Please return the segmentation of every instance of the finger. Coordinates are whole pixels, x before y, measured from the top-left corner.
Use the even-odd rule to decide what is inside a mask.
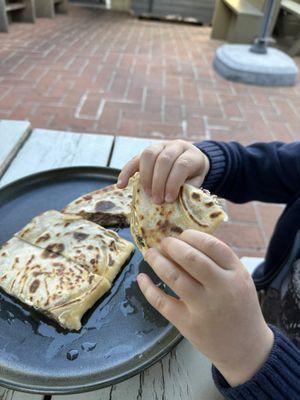
[[[127,185],[130,177],[134,175],[139,169],[139,155],[132,159],[125,165],[120,173],[118,178],[117,185],[120,188],[125,188]]]
[[[240,265],[240,261],[237,255],[232,251],[230,247],[223,242],[216,238],[211,235],[201,232],[193,230],[186,230],[180,235],[179,239],[184,241],[197,250],[203,253],[208,257],[216,264],[222,268],[231,270],[236,268]]]
[[[173,297],[166,294],[155,285],[147,275],[142,273],[137,276],[137,281],[142,292],[149,303],[168,320],[174,325],[177,326],[183,324],[186,313],[186,307],[183,302]]]
[[[210,286],[214,283],[220,282],[224,275],[224,271],[208,257],[182,240],[175,238],[166,238],[161,241],[161,247],[164,253],[169,257],[192,277],[203,285],[206,286]]]
[[[165,148],[159,155],[156,160],[153,173],[152,184],[152,194],[153,198],[156,203],[160,204],[164,201],[166,184],[170,173],[174,164],[178,158],[184,151],[184,149],[182,145],[176,143]]]
[[[140,171],[140,177],[141,183],[146,193],[151,197],[152,191],[151,193],[152,183],[153,173],[156,160],[159,155],[164,148],[165,144],[156,144],[151,146],[150,146],[143,151],[140,158],[140,163],[139,167]]]
[[[145,255],[145,259],[149,264],[157,275],[163,281],[184,301],[190,303],[196,298],[198,298],[200,293],[203,289],[199,283],[183,270],[178,266],[169,260],[163,255],[155,249],[149,249]]]
[[[196,155],[192,151],[188,150],[181,154],[177,159],[173,166],[168,178],[166,186],[166,200],[172,202],[178,197],[180,188],[185,182],[185,181],[195,173],[197,169],[200,170],[201,161],[197,159]]]

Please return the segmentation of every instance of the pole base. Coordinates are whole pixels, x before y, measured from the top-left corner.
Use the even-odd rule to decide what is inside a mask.
[[[233,81],[262,86],[294,86],[297,80],[298,69],[293,59],[281,51],[274,48],[268,48],[267,54],[258,54],[250,51],[250,45],[225,44],[217,49],[213,64],[216,71],[224,78]]]

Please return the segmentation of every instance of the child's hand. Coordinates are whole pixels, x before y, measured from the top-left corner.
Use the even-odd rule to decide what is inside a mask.
[[[170,202],[174,201],[178,196],[180,188],[186,181],[191,179],[191,183],[196,186],[200,187],[210,167],[208,158],[196,147],[191,143],[180,140],[169,141],[162,144],[156,144],[148,147],[138,156],[137,156],[127,163],[120,174],[117,185],[120,188],[126,187],[129,179],[135,172],[140,171],[140,178],[144,189],[149,196],[152,196],[154,202],[160,204],[165,201]]]
[[[146,260],[161,279],[178,295],[179,299],[171,297],[155,286],[148,276],[144,274],[139,274],[138,281],[140,287],[147,300],[166,318],[195,346],[210,359],[223,375],[230,385],[235,386],[243,383],[252,377],[265,361],[273,345],[273,333],[265,322],[261,312],[254,284],[250,275],[230,248],[222,242],[207,234],[192,230],[186,230],[177,238],[166,238],[161,243],[163,254],[154,249],[148,250],[145,255]]]

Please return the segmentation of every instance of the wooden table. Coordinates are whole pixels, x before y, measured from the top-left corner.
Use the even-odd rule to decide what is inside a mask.
[[[0,121],[0,187],[14,180],[29,174],[48,169],[69,166],[89,165],[94,166],[109,166],[121,169],[125,162],[155,140],[150,140],[137,138],[63,132],[38,129],[31,131],[30,122],[20,121]],[[139,375],[119,384],[100,390],[83,394],[67,395],[53,395],[51,400],[195,400],[216,400],[222,398],[213,385],[210,370],[211,366],[207,359],[184,339],[174,350],[157,363]],[[0,400],[44,400],[44,395],[24,394],[16,391],[0,388]]]

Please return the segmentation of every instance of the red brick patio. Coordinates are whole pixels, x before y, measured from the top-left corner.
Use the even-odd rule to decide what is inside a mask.
[[[9,34],[0,34],[0,118],[13,119],[29,119],[34,127],[74,131],[159,138],[180,138],[190,140],[212,139],[221,140],[238,140],[244,144],[258,140],[263,141],[277,140],[290,141],[300,138],[300,84],[292,88],[260,88],[227,82],[217,76],[211,67],[214,50],[220,43],[209,39],[210,28],[186,25],[137,20],[124,14],[77,8],[71,8],[68,16],[57,16],[54,20],[38,19],[36,24],[11,24]],[[271,207],[258,203],[250,203],[243,206],[229,206],[231,222],[221,229],[219,235],[242,255],[263,255],[270,234],[281,207],[276,205]],[[300,57],[296,62],[300,67]]]

